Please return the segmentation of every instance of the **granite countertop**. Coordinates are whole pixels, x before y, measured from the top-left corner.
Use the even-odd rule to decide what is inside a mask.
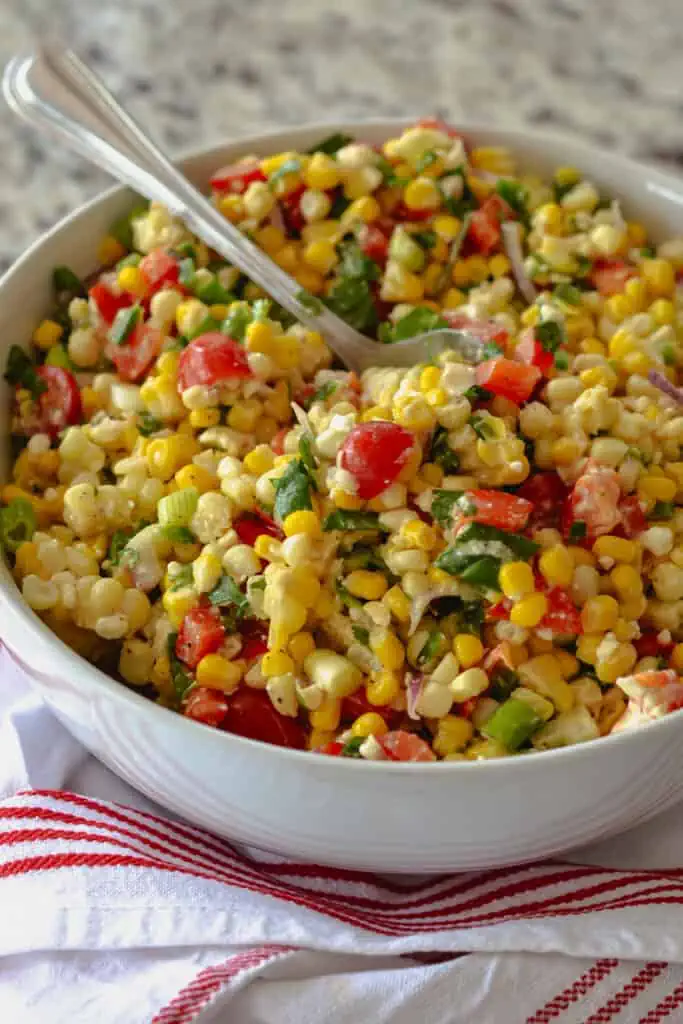
[[[287,0],[49,0],[0,0],[2,19],[1,60],[29,45],[30,32],[58,34],[76,48],[170,152],[278,125],[317,120],[434,113],[457,122],[460,117],[512,125],[527,124],[559,131],[644,157],[683,166],[683,7],[678,0],[464,0]],[[108,178],[21,125],[4,107],[0,112],[0,269],[4,269],[36,236],[78,204],[108,184]]]

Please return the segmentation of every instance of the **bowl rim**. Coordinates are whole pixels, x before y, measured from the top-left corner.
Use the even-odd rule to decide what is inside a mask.
[[[0,576],[0,602],[7,602],[29,631],[37,632],[54,651],[55,657],[74,673],[93,675],[114,700],[140,710],[142,714],[171,716],[166,720],[177,728],[199,729],[209,742],[233,743],[245,750],[260,748],[264,755],[273,758],[296,758],[303,765],[313,763],[321,770],[335,773],[343,763],[342,770],[397,775],[405,773],[431,773],[525,771],[531,766],[545,764],[550,760],[568,762],[587,755],[606,756],[619,745],[625,750],[626,745],[678,727],[683,720],[683,707],[641,727],[560,748],[533,752],[531,756],[511,756],[477,761],[405,762],[329,757],[315,752],[278,746],[205,726],[147,698],[112,677],[80,655],[59,638],[24,601],[3,555]],[[614,166],[654,179],[660,189],[678,194],[683,201],[683,182],[677,176],[654,165],[620,153],[612,153],[566,135],[518,126],[506,127],[494,123],[459,121],[456,128],[466,135],[492,134],[510,140],[527,141],[571,147],[572,163],[580,164],[582,156],[592,160],[599,158]],[[268,145],[313,133],[346,132],[362,135],[364,131],[397,131],[415,123],[416,117],[355,119],[340,121],[315,121],[238,136],[187,149],[173,157],[173,162],[180,165],[210,158],[228,149]],[[128,186],[115,184],[98,193],[61,218],[32,242],[0,277],[0,302],[6,285],[29,264],[42,247],[74,222],[86,218],[93,209],[117,195],[134,194]],[[6,643],[11,652],[14,645]]]

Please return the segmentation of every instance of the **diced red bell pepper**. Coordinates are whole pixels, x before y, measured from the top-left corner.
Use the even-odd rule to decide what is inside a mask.
[[[120,310],[130,305],[130,296],[126,293],[117,296],[106,284],[100,281],[98,282],[89,289],[89,297],[93,300],[102,319],[106,324],[111,325]]]
[[[663,657],[668,658],[675,645],[674,640],[666,641],[659,641],[659,633],[655,631],[644,631],[641,636],[633,641],[635,647],[639,658],[648,657]]]
[[[617,259],[605,259],[603,260],[596,260],[590,272],[589,279],[602,296],[609,297],[622,292],[628,280],[636,275],[637,271],[635,267],[623,260]]]
[[[499,195],[492,195],[487,198],[480,208],[472,213],[466,238],[468,247],[484,255],[488,255],[500,247],[502,236],[501,221],[510,219],[514,219],[516,215],[513,209]]]
[[[233,734],[271,744],[294,749],[304,749],[306,742],[306,734],[303,727],[297,719],[281,715],[273,705],[267,693],[263,690],[242,688],[229,698],[227,712],[221,726],[224,730]]]
[[[119,376],[128,381],[137,381],[145,374],[161,350],[163,342],[163,337],[160,331],[153,323],[138,323],[124,344],[119,345],[111,344],[107,346],[107,353],[116,367]]]
[[[340,756],[343,749],[343,744],[338,741],[331,741],[320,747],[316,748],[315,752],[321,754],[329,756]]]
[[[504,597],[496,603],[490,606],[486,612],[486,617],[487,621],[504,621],[509,620],[512,602],[509,598]]]
[[[287,195],[279,199],[280,207],[285,224],[288,236],[293,237],[298,237],[306,222],[301,209],[301,198],[306,188],[303,183]]]
[[[470,521],[491,526],[514,533],[519,533],[525,528],[532,510],[531,502],[518,495],[496,490],[479,489],[464,492],[462,503],[472,507],[473,511],[456,515],[455,521],[459,526]]]
[[[583,632],[580,613],[567,593],[560,587],[553,587],[545,591],[548,602],[548,610],[538,625],[536,629],[547,629],[559,634],[579,635]]]
[[[536,366],[528,366],[510,359],[500,357],[486,361],[476,366],[476,383],[500,397],[506,398],[519,406],[528,400],[541,377],[541,371]]]
[[[252,546],[259,536],[265,535],[280,539],[283,535],[281,530],[277,523],[264,513],[256,509],[252,512],[246,512],[242,514],[234,521],[233,526],[242,543]]]
[[[358,240],[362,252],[368,257],[382,267],[388,259],[389,239],[380,228],[374,224],[364,224],[360,231]]]
[[[417,222],[421,222],[429,220],[433,217],[434,213],[433,209],[421,209],[419,210],[411,209],[401,200],[394,209],[393,214],[396,219],[400,221]]]
[[[522,334],[513,354],[513,358],[527,365],[537,367],[544,376],[554,367],[554,357],[552,353],[545,350],[535,334],[534,327],[529,327]]]
[[[240,194],[244,192],[250,183],[257,181],[265,181],[266,177],[260,169],[260,163],[258,159],[243,161],[225,166],[216,171],[210,180],[211,187],[216,191],[221,192],[227,191]]]

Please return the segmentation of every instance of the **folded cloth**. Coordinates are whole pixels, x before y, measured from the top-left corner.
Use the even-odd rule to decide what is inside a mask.
[[[3,1024],[189,1024],[228,1021],[232,1024],[390,1024],[550,1024],[653,1024],[683,1020],[683,816],[678,808],[620,838],[557,861],[504,869],[408,880],[295,863],[260,852],[246,852],[160,810],[101,766],[64,730],[4,655],[0,662],[0,1016]]]

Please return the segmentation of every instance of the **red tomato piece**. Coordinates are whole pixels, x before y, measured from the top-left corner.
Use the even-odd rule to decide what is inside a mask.
[[[619,507],[621,500],[621,492],[619,478],[616,472],[610,467],[589,463],[585,472],[577,479],[568,502],[568,513],[565,518],[565,528],[576,521],[585,523],[587,537],[594,538],[610,532],[620,521],[621,517]]]
[[[403,201],[399,201],[393,212],[394,217],[400,221],[405,221],[420,222],[428,220],[433,216],[434,211],[430,209],[415,210],[407,207]]]
[[[315,752],[321,754],[329,756],[339,756],[343,748],[343,744],[337,741],[331,741],[315,749]]]
[[[340,449],[340,465],[356,479],[357,493],[362,500],[373,499],[395,481],[409,460],[415,446],[415,439],[412,433],[397,425],[386,421],[373,421],[355,426],[346,437]]]
[[[548,610],[536,629],[547,629],[559,634],[579,635],[583,632],[579,610],[575,606],[566,591],[559,587],[554,587],[545,591],[548,602]]]
[[[485,657],[482,666],[485,671],[490,674],[496,670],[503,668],[512,671],[515,669],[515,664],[512,654],[512,646],[509,641],[502,641],[489,651]],[[508,599],[508,605],[511,606],[511,602]]]
[[[277,523],[264,513],[257,510],[253,512],[243,513],[234,521],[233,526],[242,543],[252,546],[257,538],[262,535],[266,535],[280,539],[283,535],[281,530]]]
[[[541,377],[541,372],[537,367],[531,366],[506,358],[496,358],[485,361],[476,367],[476,383],[490,391],[495,395],[506,398],[518,405],[520,405],[528,400]]]
[[[644,631],[640,637],[632,641],[636,649],[639,658],[648,657],[668,657],[675,645],[674,641],[663,642],[658,639],[659,633],[655,631]]]
[[[38,419],[35,433],[40,432],[55,436],[68,426],[81,422],[83,415],[81,396],[75,376],[68,370],[57,366],[43,365],[36,369],[36,373],[48,389],[41,393],[38,399]]]
[[[166,286],[177,286],[180,269],[178,261],[163,248],[157,248],[144,256],[140,263],[139,268],[149,283],[149,295],[153,294]]]
[[[472,334],[484,343],[492,342],[504,350],[508,343],[509,339],[508,331],[500,325],[492,321],[475,319],[453,310],[444,310],[441,314],[447,322],[449,326],[455,329],[466,331]]]
[[[602,296],[608,297],[622,292],[627,281],[637,273],[636,268],[623,260],[615,259],[596,260],[589,275],[589,279]]]
[[[362,251],[365,255],[380,265],[384,265],[388,259],[389,240],[379,227],[373,224],[364,224],[359,233],[359,244]]]
[[[509,620],[512,605],[512,601],[508,598],[503,597],[500,601],[488,608],[486,612],[486,621],[502,621]]]
[[[536,338],[534,329],[530,327],[523,332],[513,354],[513,358],[527,365],[536,366],[544,376],[554,367],[554,357],[552,353],[545,350],[540,341]]]
[[[225,731],[254,740],[295,749],[304,749],[306,742],[306,734],[300,723],[295,719],[281,715],[273,705],[265,691],[245,688],[234,694],[228,702],[228,710],[222,726]]]
[[[388,706],[374,706],[368,700],[364,688],[360,687],[353,695],[343,698],[341,708],[341,721],[346,722],[351,722],[362,715],[371,712],[381,715],[390,727],[402,719],[402,713]]]
[[[517,496],[530,501],[533,506],[528,525],[534,529],[559,526],[562,509],[568,493],[567,488],[556,472],[541,472],[529,477],[517,490]]]
[[[467,242],[473,249],[485,255],[489,254],[500,246],[502,236],[501,221],[514,218],[515,214],[511,207],[499,195],[492,195],[486,199],[480,208],[472,213],[467,234]]]
[[[119,376],[128,381],[137,381],[145,374],[161,350],[163,342],[163,336],[157,327],[150,323],[142,323],[135,327],[125,344],[119,345],[110,344],[107,348],[107,353],[116,367]]]
[[[645,530],[648,526],[646,515],[638,498],[634,495],[630,495],[622,498],[619,505],[619,509],[621,518],[620,531],[629,539],[637,536]]]
[[[247,661],[251,661],[265,654],[268,649],[267,639],[268,633],[267,623],[257,619],[245,619],[239,625],[239,632],[242,639],[242,646],[239,656]]]
[[[236,341],[219,332],[208,332],[191,341],[181,354],[179,362],[178,379],[180,389],[184,390],[194,385],[212,386],[231,379],[243,379],[251,376],[246,352]]]
[[[416,735],[402,730],[390,731],[377,739],[389,761],[417,761],[424,762],[437,760],[434,753],[426,742]]]
[[[184,704],[183,714],[187,717],[213,727],[219,727],[224,720],[228,710],[228,703],[223,693],[204,687],[194,687],[190,692]]]
[[[185,615],[179,631],[176,643],[176,656],[192,669],[196,668],[204,656],[216,652],[222,643],[225,636],[225,631],[218,608],[205,606],[198,606],[193,608]]]
[[[474,507],[474,512],[457,518],[458,525],[471,522],[489,525],[508,532],[519,533],[525,528],[532,510],[531,502],[522,497],[502,491],[481,489],[464,492],[463,501]]]
[[[301,198],[306,188],[303,183],[287,195],[279,199],[282,216],[289,236],[298,236],[306,222],[301,210]]]
[[[283,427],[276,433],[271,441],[271,450],[277,455],[282,455],[284,452],[284,441],[291,427]]]
[[[89,289],[89,297],[93,300],[102,319],[108,325],[112,324],[118,311],[130,305],[130,296],[126,293],[118,295],[113,292],[107,285],[102,282],[98,282]]]
[[[257,158],[224,166],[216,171],[210,180],[211,187],[218,192],[227,191],[240,194],[244,192],[250,183],[257,181],[265,181],[266,177],[260,169],[260,162]]]

